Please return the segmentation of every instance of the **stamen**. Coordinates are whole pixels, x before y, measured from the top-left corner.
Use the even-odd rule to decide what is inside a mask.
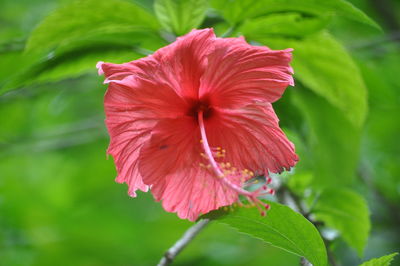
[[[201,156],[207,159],[209,163],[207,166],[224,185],[231,189],[235,191],[239,194],[245,196],[251,205],[256,206],[260,212],[262,216],[266,216],[266,210],[269,210],[270,206],[258,199],[258,197],[267,194],[273,194],[274,190],[269,188],[265,185],[255,191],[251,192],[246,190],[239,186],[231,182],[228,178],[234,178],[238,179],[243,183],[248,179],[254,176],[254,172],[246,169],[240,172],[228,162],[216,163],[214,156],[220,158],[225,156],[226,151],[220,147],[218,147],[215,149],[210,148],[206,134],[203,115],[203,111],[201,109],[198,113],[198,119],[201,136],[201,143],[203,147],[204,153],[201,153]],[[243,205],[240,201],[239,199],[239,205]],[[204,168],[204,163],[200,165]],[[256,179],[255,183],[259,181]]]

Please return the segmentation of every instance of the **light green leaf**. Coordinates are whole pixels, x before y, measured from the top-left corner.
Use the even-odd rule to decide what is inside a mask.
[[[349,189],[343,188],[329,188],[322,191],[318,198],[315,206],[312,211],[318,221],[323,221],[326,225],[339,231],[345,241],[352,247],[356,249],[360,257],[362,256],[368,237],[371,226],[369,216],[369,212],[367,204],[363,197]]]
[[[212,0],[212,7],[222,14],[224,18],[232,24],[237,24],[249,18],[259,17],[267,14],[274,13],[289,12],[293,11],[302,13],[306,15],[324,16],[332,14],[345,17],[349,19],[370,25],[376,28],[380,28],[377,24],[360,10],[347,1],[341,0],[326,0],[322,1],[318,0],[249,0]]]
[[[178,35],[182,35],[190,31],[191,29],[196,28],[201,24],[205,16],[205,13],[208,6],[208,0],[156,0],[154,3],[154,9],[157,17],[162,26],[167,30],[174,33]]]
[[[274,202],[270,202],[271,208],[266,217],[261,216],[255,208],[238,208],[228,212],[221,209],[207,214],[203,217],[212,219],[227,224],[241,232],[262,240],[274,246],[285,250],[296,255],[305,257],[315,266],[322,266],[327,264],[327,257],[324,243],[317,229],[305,218],[300,214],[294,211],[288,207]]]
[[[344,47],[326,32],[311,35],[301,40],[285,39],[267,39],[259,40],[265,45],[280,49],[289,47],[294,48],[292,65],[295,71],[295,77],[306,86],[322,97],[326,99],[333,105],[341,110],[354,125],[361,126],[364,122],[367,111],[367,90],[358,67]]]
[[[375,258],[365,262],[360,265],[361,266],[389,266],[394,258],[394,257],[398,255],[398,253],[397,252],[379,258]]]
[[[242,34],[251,39],[265,38],[266,36],[291,37],[301,37],[321,30],[326,27],[330,19],[330,16],[321,17],[311,16],[304,16],[299,13],[288,12],[290,13],[278,14],[273,14],[263,17],[246,20],[238,30]]]
[[[47,17],[42,22],[32,33],[27,43],[27,51],[42,51],[63,46],[67,46],[76,41],[80,41],[114,33],[150,32],[154,32],[160,28],[154,16],[138,6],[132,3],[118,0],[78,0],[57,10]],[[135,41],[140,43],[140,40]]]
[[[311,185],[317,188],[330,187],[338,187],[348,185],[352,183],[355,177],[356,171],[358,165],[361,130],[355,126],[346,118],[344,113],[327,102],[324,98],[320,97],[303,87],[298,86],[293,90],[292,97],[293,103],[299,110],[302,115],[307,126],[303,128],[308,148],[304,154],[299,154],[300,158],[306,157],[306,161],[310,163],[308,171],[312,171],[314,177]]]

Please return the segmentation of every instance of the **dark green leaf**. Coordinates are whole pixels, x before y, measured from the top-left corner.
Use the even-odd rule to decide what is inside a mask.
[[[339,231],[343,238],[351,247],[355,248],[360,256],[362,256],[368,237],[371,225],[370,226],[369,212],[367,204],[363,197],[349,189],[341,188],[340,189],[334,188],[324,189],[319,196],[313,211],[318,221],[323,221],[326,225]]]
[[[158,19],[161,24],[165,29],[178,35],[182,35],[194,28],[197,28],[202,22],[205,16],[205,13],[208,6],[208,0],[156,0],[154,4],[154,8]]]
[[[204,216],[229,225],[241,232],[262,240],[272,245],[297,255],[305,257],[315,266],[327,265],[327,258],[324,243],[317,230],[309,221],[300,214],[294,211],[288,207],[277,203],[271,202],[271,208],[266,217],[261,216],[255,208],[237,208],[231,211],[216,210]]]
[[[394,257],[398,255],[398,253],[397,252],[379,258],[375,258],[365,262],[360,265],[361,266],[389,266],[394,258]]]

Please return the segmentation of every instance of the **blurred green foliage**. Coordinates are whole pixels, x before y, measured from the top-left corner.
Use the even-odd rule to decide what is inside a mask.
[[[191,224],[163,210],[148,193],[140,193],[134,200],[128,197],[125,186],[114,184],[115,171],[112,159],[107,160],[105,152],[108,142],[102,103],[105,87],[95,68],[97,60],[119,63],[137,59],[165,45],[193,28],[214,27],[218,36],[243,36],[254,45],[266,45],[275,49],[294,48],[293,66],[295,71],[296,86],[288,89],[283,98],[274,105],[284,129],[295,144],[301,159],[294,170],[278,178],[282,184],[277,199],[291,207],[293,203],[284,200],[288,193],[297,201],[297,211],[302,211],[304,216],[276,203],[269,216],[262,218],[247,209],[226,213],[217,220],[272,244],[267,244],[216,222],[211,223],[176,259],[175,265],[299,265],[299,257],[286,251],[307,257],[325,246],[320,240],[312,242],[312,231],[323,236],[331,265],[358,265],[364,261],[398,251],[400,247],[400,149],[398,138],[400,131],[400,79],[400,2],[392,0],[325,0],[241,0],[184,1],[180,0],[1,0],[0,24],[0,265],[155,265],[162,255]],[[271,225],[296,246],[288,248],[287,243],[269,233]],[[363,265],[389,265],[393,254],[369,262]],[[400,260],[395,258],[391,265],[400,265]],[[295,251],[298,247],[314,250]],[[325,264],[314,258],[315,265]]]

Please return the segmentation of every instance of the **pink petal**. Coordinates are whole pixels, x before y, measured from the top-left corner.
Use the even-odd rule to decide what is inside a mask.
[[[226,150],[226,161],[231,163],[235,167],[243,169],[248,169],[254,172],[259,172],[267,174],[270,172],[277,173],[294,166],[298,160],[298,156],[294,153],[294,146],[287,138],[278,125],[278,119],[270,103],[256,103],[244,107],[240,109],[234,110],[221,109],[215,112],[215,116],[205,122],[206,132],[209,137],[210,145],[215,146],[219,146]]]
[[[154,55],[154,56],[159,62],[163,64],[161,67],[168,68],[173,78],[178,81],[177,85],[175,88],[179,95],[190,98],[197,98],[200,84],[200,79],[204,72],[205,71],[207,56],[211,49],[213,41],[216,39],[213,29],[204,29],[200,30],[193,30],[189,33],[181,37],[178,37],[175,42],[165,47],[158,50]]]
[[[144,146],[141,151],[139,168],[145,183],[151,186],[151,190],[156,200],[162,200],[164,208],[170,212],[177,212],[179,217],[194,221],[201,213],[205,213],[223,206],[232,204],[238,197],[237,193],[226,189],[212,173],[200,167],[201,155],[200,136],[198,126],[191,117],[176,119],[171,119],[159,122],[153,131],[152,137]],[[232,182],[238,183],[239,179]]]
[[[129,76],[140,77],[143,79],[154,81],[158,83],[165,84],[175,90],[177,94],[182,97],[197,98],[201,75],[204,73],[206,64],[206,57],[209,52],[212,43],[215,39],[215,35],[212,29],[204,29],[202,30],[194,30],[186,35],[178,38],[175,42],[158,50],[153,54],[141,59],[122,64],[116,64],[100,62],[96,65],[100,74],[104,74],[106,78],[105,83],[116,82],[122,81]]]
[[[110,107],[118,109],[122,113],[127,111],[135,112],[138,116],[140,114],[142,118],[145,118],[158,120],[164,118],[177,117],[181,116],[187,112],[188,106],[184,99],[181,98],[172,87],[173,85],[161,82],[155,77],[142,77],[130,75],[119,81],[112,81],[109,86],[108,91],[105,97],[105,108]]]
[[[106,119],[106,124],[111,138],[108,151],[114,158],[118,174],[117,178],[117,182],[126,182],[129,186],[129,194],[134,196],[137,189],[147,191],[148,187],[143,183],[142,178],[138,170],[138,159],[141,147],[150,138],[150,134],[159,120],[163,118],[179,116],[186,111],[185,104],[179,96],[169,86],[139,77],[135,78],[131,75],[124,78],[120,81],[114,81],[110,83],[104,100]]]
[[[152,186],[152,193],[157,200],[162,200],[162,204],[165,210],[169,212],[176,212],[180,218],[195,221],[200,215],[219,208],[223,206],[227,206],[232,204],[238,200],[238,195],[235,191],[228,189],[216,178],[207,170],[198,166],[187,168],[166,176],[164,182],[157,183]]]
[[[235,108],[249,104],[256,100],[269,102],[273,102],[280,98],[287,86],[295,84],[291,75],[292,69],[289,65],[292,49],[274,51],[264,47],[258,47],[249,45],[242,40],[224,39],[217,39],[214,43],[215,48],[208,56],[208,61],[207,68],[201,79],[200,94],[200,98],[208,94],[212,99],[213,105],[223,108]]]
[[[150,140],[145,143],[140,155],[140,171],[144,178],[144,182],[149,185],[152,185],[162,179],[167,175],[180,169],[192,167],[197,162],[199,162],[201,150],[200,145],[200,133],[195,120],[190,117],[181,117],[183,118],[169,119],[165,119],[157,123],[157,125],[153,128]]]
[[[122,110],[117,106],[108,105],[106,108],[106,123],[110,136],[110,143],[107,152],[113,156],[116,166],[118,175],[117,176],[116,181],[120,183],[126,182],[129,187],[129,195],[135,198],[136,194],[135,192],[138,188],[143,191],[148,191],[148,186],[143,183],[142,178],[138,170],[138,162],[139,152],[144,142],[150,138],[150,133],[156,122],[141,118],[134,112],[126,110]],[[111,86],[106,94],[108,95],[113,94],[113,89]]]

